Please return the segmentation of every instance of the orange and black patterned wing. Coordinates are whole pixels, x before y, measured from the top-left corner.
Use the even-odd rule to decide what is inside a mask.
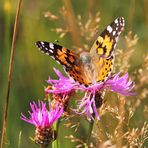
[[[42,52],[48,55],[52,58],[56,60],[56,61],[62,65],[64,65],[66,67],[72,67],[75,63],[75,62],[78,57],[78,55],[71,50],[68,49],[63,47],[63,46],[58,45],[53,43],[42,41],[38,41],[37,40],[36,45],[40,50]]]
[[[111,24],[107,26],[105,30],[102,32],[93,45],[90,51],[90,54],[97,56],[98,56],[99,59],[97,63],[99,65],[95,67],[101,67],[98,73],[96,81],[99,83],[104,81],[108,78],[112,71],[114,62],[114,55],[113,53],[116,46],[116,44],[118,40],[119,36],[124,28],[125,22],[124,18],[122,17],[118,17],[118,18],[114,20]]]
[[[37,40],[36,45],[41,51],[42,52],[48,55],[54,59],[59,63],[64,66],[65,71],[69,74],[69,76],[73,78],[73,79],[81,84],[86,85],[90,84],[89,83],[87,80],[86,76],[84,74],[82,69],[79,64],[79,55],[71,50],[68,49],[62,46],[56,44],[43,41],[38,41]]]
[[[113,69],[114,59],[114,55],[113,55],[108,58],[100,58],[99,62],[100,66],[101,64],[102,66],[98,74],[97,81],[98,83],[106,81],[106,80],[110,75]]]
[[[108,58],[109,57],[112,55],[114,50],[116,46],[116,44],[118,40],[118,38],[124,28],[125,22],[124,18],[122,17],[118,17],[118,18],[114,20],[111,24],[107,26],[105,30],[102,32],[93,45],[90,51],[90,53],[96,53],[102,57]]]

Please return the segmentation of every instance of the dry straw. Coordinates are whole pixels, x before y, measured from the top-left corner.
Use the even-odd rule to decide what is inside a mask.
[[[6,133],[7,121],[7,117],[9,105],[10,99],[9,97],[10,95],[11,82],[12,70],[14,56],[14,52],[16,43],[16,38],[18,26],[18,22],[19,18],[20,10],[22,0],[19,0],[18,2],[16,14],[14,27],[13,34],[12,42],[11,51],[10,59],[9,64],[8,79],[7,86],[6,97],[6,101],[4,110],[3,125],[2,133],[1,144],[1,148],[5,147],[4,146]]]

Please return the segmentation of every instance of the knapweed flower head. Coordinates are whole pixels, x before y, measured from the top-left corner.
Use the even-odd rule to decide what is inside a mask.
[[[47,109],[45,103],[41,101],[38,101],[38,104],[34,103],[36,102],[30,103],[31,111],[29,111],[29,113],[30,117],[28,118],[22,114],[21,115],[21,119],[35,126],[36,127],[34,141],[39,145],[43,147],[49,146],[48,145],[51,141],[55,140],[55,131],[52,130],[52,126],[54,122],[60,118],[63,112],[63,108],[59,108],[57,105],[55,108],[50,107],[50,110]]]
[[[46,107],[46,104],[44,102],[40,101],[38,102],[38,106],[35,102],[31,103],[30,102],[31,111],[29,111],[30,118],[25,117],[22,113],[21,115],[21,119],[29,123],[34,125],[35,127],[42,128],[46,128],[51,127],[54,122],[60,117],[61,117],[63,110],[63,109],[58,107],[58,106],[55,108],[54,109],[52,108],[48,111]]]
[[[50,76],[48,80],[47,79],[47,83],[49,83],[52,87],[52,89],[50,89],[51,87],[48,89],[49,88],[45,89],[46,94],[47,93],[60,94],[68,94],[72,91],[75,90],[76,82],[71,78],[63,76],[61,72],[55,68],[53,68],[56,74],[59,78],[58,80],[51,79]]]
[[[70,77],[66,77],[62,75],[62,73],[58,70],[54,68],[55,73],[56,73],[59,78],[58,80],[51,79],[49,76],[49,79],[47,81],[52,87],[52,89],[49,88],[45,89],[45,92],[48,93],[59,94],[64,97],[65,95],[70,94],[70,93],[75,91],[75,92],[79,90],[79,91],[84,92],[84,96],[80,101],[76,110],[75,109],[76,113],[81,114],[86,114],[89,120],[90,119],[94,117],[91,115],[95,114],[95,115],[98,120],[100,119],[99,116],[97,109],[96,103],[97,99],[101,98],[101,96],[104,90],[108,90],[127,96],[133,95],[133,93],[131,91],[134,85],[133,86],[133,82],[128,79],[128,74],[126,74],[122,76],[120,76],[120,73],[115,74],[111,76],[104,82],[100,83],[96,83],[91,85],[87,87],[76,82]]]

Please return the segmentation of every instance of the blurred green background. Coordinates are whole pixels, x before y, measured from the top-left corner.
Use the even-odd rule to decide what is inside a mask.
[[[44,17],[45,12],[51,11],[50,12],[59,17],[61,16],[59,10],[64,6],[70,3],[72,7],[72,10],[75,16],[80,15],[84,21],[88,18],[88,14],[91,13],[93,17],[99,10],[101,20],[99,23],[99,33],[111,22],[118,16],[123,16],[126,21],[125,29],[122,35],[122,37],[132,30],[133,33],[138,35],[139,39],[138,44],[136,45],[134,53],[131,58],[131,69],[128,71],[134,70],[134,68],[140,67],[143,59],[143,55],[147,53],[146,51],[148,46],[148,0],[126,0],[124,1],[118,0],[64,0],[42,0],[34,1],[26,0],[22,2],[19,20],[19,24],[16,42],[12,76],[9,110],[8,109],[7,132],[5,148],[16,148],[18,144],[19,133],[22,132],[21,143],[21,148],[32,147],[30,148],[38,147],[28,138],[34,135],[34,127],[20,120],[20,114],[24,113],[26,116],[29,109],[29,102],[34,100],[43,99],[44,97],[44,87],[47,86],[45,80],[47,80],[49,75],[56,78],[52,69],[53,66],[62,70],[62,66],[59,65],[53,60],[47,56],[39,52],[34,43],[38,40],[43,40],[53,42],[59,39],[60,44],[71,49],[75,43],[73,42],[71,34],[66,34],[62,39],[53,31],[51,31],[51,28],[64,27],[66,22],[59,18],[58,20],[52,20]],[[9,61],[15,16],[17,4],[16,0],[11,1],[7,0],[1,0],[0,3],[0,135],[2,130],[3,113],[6,95],[7,82]],[[67,140],[62,140],[63,147],[73,147],[71,143]],[[80,137],[86,136],[85,129],[85,125],[81,129]],[[62,130],[63,136],[68,134],[71,131],[64,127]],[[83,44],[83,40],[78,42],[81,42],[79,43]],[[139,114],[137,114],[137,115],[139,119]],[[90,47],[91,47],[93,40],[92,41]],[[120,39],[119,44],[120,46]]]

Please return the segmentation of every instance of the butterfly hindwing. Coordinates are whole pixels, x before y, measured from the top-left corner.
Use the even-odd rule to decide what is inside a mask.
[[[125,21],[123,17],[118,17],[118,18],[114,20],[111,24],[107,26],[105,30],[102,32],[93,45],[90,52],[95,52],[99,55],[106,58],[110,57],[113,53],[114,49],[115,49],[118,38],[122,31],[123,30]]]
[[[104,82],[110,75],[112,71],[113,67],[114,59],[114,55],[113,55],[108,58],[100,58],[100,61],[98,61],[104,63],[101,65],[103,65],[98,75],[97,80],[98,84],[100,82]]]
[[[68,68],[66,66],[65,70],[69,75],[71,77],[77,82],[79,82],[79,84],[82,84],[86,86],[90,85],[90,83],[91,83],[88,79],[84,74],[83,70],[80,66],[79,64],[75,64],[75,65],[72,66],[74,67]]]

